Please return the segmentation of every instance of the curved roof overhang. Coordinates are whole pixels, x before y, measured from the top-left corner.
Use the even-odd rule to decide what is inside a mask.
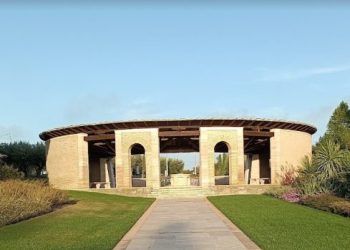
[[[280,120],[261,119],[257,118],[252,119],[248,118],[230,118],[212,119],[208,118],[206,119],[180,119],[158,120],[146,120],[124,121],[100,123],[77,125],[53,129],[43,132],[39,135],[41,139],[45,141],[56,137],[80,133],[86,133],[92,141],[93,138],[108,139],[114,134],[114,130],[136,129],[149,128],[159,128],[160,134],[159,132],[160,137],[183,137],[196,135],[199,131],[199,127],[243,127],[246,134],[249,135],[269,135],[271,129],[286,129],[314,134],[317,130],[314,126],[305,123]]]

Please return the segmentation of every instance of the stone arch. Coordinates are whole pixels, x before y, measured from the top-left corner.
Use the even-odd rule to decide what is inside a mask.
[[[201,157],[200,174],[200,182],[202,186],[206,187],[215,186],[214,153],[215,147],[218,143],[222,141],[226,142],[228,146],[230,166],[229,167],[229,185],[236,184],[244,184],[244,146],[243,127],[232,128],[228,128],[218,127],[214,128],[202,127],[200,130],[200,153]]]
[[[159,178],[160,174],[159,159],[159,142],[158,129],[154,128],[150,128],[148,129],[139,129],[119,130],[115,130],[116,173],[117,171],[117,187],[124,188],[131,188],[132,184],[131,177],[132,175],[130,165],[131,167],[131,151],[132,145],[137,144],[141,144],[145,150],[145,160],[147,177],[146,180],[146,188],[158,188],[160,182]]]

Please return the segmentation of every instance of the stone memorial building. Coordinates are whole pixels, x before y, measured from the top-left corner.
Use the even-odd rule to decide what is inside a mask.
[[[298,167],[303,157],[311,155],[312,145],[312,134],[316,133],[316,128],[308,124],[278,120],[256,119],[180,119],[178,120],[144,120],[90,124],[64,127],[42,132],[39,137],[46,142],[47,156],[46,165],[50,184],[61,189],[78,189],[99,188],[123,190],[142,188],[149,191],[159,189],[163,186],[174,184],[189,186],[194,185],[200,188],[212,188],[219,185],[236,186],[262,185],[279,184],[282,166],[289,166]],[[177,152],[198,152],[200,161],[196,174],[188,175],[183,174],[170,176],[160,170],[160,153],[175,153]],[[226,176],[215,176],[215,153],[224,153],[228,159],[228,170]],[[142,156],[142,163],[132,167],[132,155]]]

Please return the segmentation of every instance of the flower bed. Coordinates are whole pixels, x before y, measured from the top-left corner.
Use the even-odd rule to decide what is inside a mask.
[[[350,201],[344,198],[338,197],[330,193],[323,193],[307,195],[300,195],[295,188],[287,186],[282,186],[282,187],[269,190],[264,194],[278,198],[284,200],[288,202],[297,203],[317,209],[345,216],[350,218]]]
[[[348,217],[350,216],[350,201],[346,199],[338,197],[328,193],[322,193],[324,194],[311,195],[303,196],[300,201],[301,204],[318,209],[342,215]]]

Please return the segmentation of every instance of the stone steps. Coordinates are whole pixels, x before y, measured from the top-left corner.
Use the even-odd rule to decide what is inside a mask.
[[[155,197],[165,198],[168,197],[204,197],[210,194],[209,190],[201,188],[202,187],[195,187],[189,186],[191,187],[164,187],[157,189],[153,189],[150,194],[150,196]]]
[[[225,195],[248,194],[261,194],[270,189],[276,187],[280,187],[277,185],[266,184],[268,185],[233,185],[213,186],[204,188],[200,186],[189,186],[173,187],[169,186],[165,187],[155,188],[138,187],[138,188],[100,189],[92,188],[88,189],[88,191],[130,196],[146,197],[163,198],[168,198],[175,197],[173,198],[184,197],[184,198],[191,197],[203,197],[217,195]]]

